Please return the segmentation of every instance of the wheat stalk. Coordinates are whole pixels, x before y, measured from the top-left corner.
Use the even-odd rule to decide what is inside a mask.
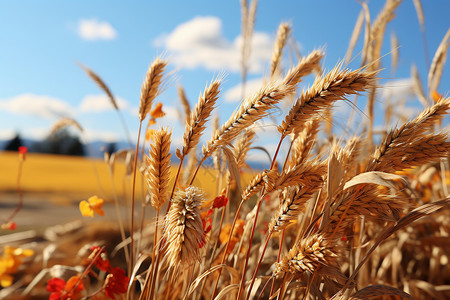
[[[52,127],[50,130],[49,136],[55,133],[63,128],[70,126],[74,126],[76,128],[81,132],[83,132],[83,129],[79,123],[75,120],[71,118],[65,117],[56,122]]]
[[[209,87],[205,88],[203,95],[200,95],[199,100],[196,106],[189,119],[189,123],[186,123],[186,130],[183,137],[183,147],[181,151],[177,151],[177,157],[180,158],[186,155],[197,145],[202,134],[205,129],[205,124],[209,118],[212,111],[217,100],[219,96],[220,88],[220,80],[213,81]]]
[[[93,71],[86,66],[79,63],[78,65],[80,66],[93,81],[107,94],[109,99],[116,110],[120,110],[115,99],[112,93],[108,87],[102,79]]]
[[[279,70],[279,65],[283,52],[283,50],[286,44],[290,31],[291,31],[290,26],[288,23],[281,23],[279,26],[275,43],[274,48],[272,52],[271,68],[270,75],[271,78],[274,78],[276,74],[277,70]]]
[[[424,133],[432,128],[436,122],[440,120],[450,107],[450,98],[443,98],[431,107],[426,108],[423,112],[414,119],[406,123],[399,128],[391,131],[377,148],[374,153],[366,169],[368,171],[385,171],[399,168],[402,164],[398,162],[401,165],[391,163],[396,160],[403,157],[402,152],[410,153],[412,151],[418,153],[423,149],[427,149],[427,142],[432,141],[428,139],[421,139]],[[439,139],[445,138],[438,135],[436,137]],[[417,148],[411,148],[412,144]],[[446,153],[439,153],[442,156]]]
[[[201,252],[201,247],[205,242],[205,235],[203,229],[202,221],[199,208],[204,201],[203,193],[196,187],[190,186],[184,190],[180,190],[175,193],[170,209],[165,218],[163,228],[164,226],[163,239],[165,242],[165,249],[166,251],[165,258],[175,275],[187,267],[191,267],[200,260]]]
[[[295,187],[288,189],[284,190],[282,194],[282,202],[281,202],[278,210],[272,219],[268,226],[269,230],[269,234],[274,232],[278,232],[283,230],[293,221],[297,220],[298,216],[302,210],[305,206],[308,200],[312,197],[313,193],[319,189],[320,185],[311,186]]]
[[[283,137],[295,131],[301,131],[306,121],[316,116],[322,111],[332,105],[335,101],[345,99],[345,95],[356,94],[373,86],[377,72],[375,71],[369,71],[357,70],[353,71],[345,70],[341,71],[339,65],[324,76],[316,79],[312,86],[297,99],[282,123],[283,124],[277,128]]]
[[[361,10],[359,14],[352,33],[347,50],[345,57],[345,64],[348,64],[350,60],[355,46],[361,33],[364,22],[364,10]]]
[[[160,86],[162,81],[163,73],[167,65],[167,62],[157,57],[150,66],[147,72],[146,77],[143,83],[141,90],[139,112],[139,118],[141,121],[144,120],[151,108],[152,102],[156,96],[160,93]]]
[[[291,249],[287,255],[283,257],[281,262],[276,264],[273,274],[275,277],[287,272],[295,275],[299,275],[308,272],[308,274],[312,274],[318,271],[318,270],[327,266],[335,266],[338,255],[337,254],[337,249],[336,245],[322,235],[316,234],[301,240]]]
[[[303,162],[312,150],[312,149],[315,144],[320,125],[318,117],[310,120],[306,122],[302,131],[298,134],[294,133],[294,139],[292,142],[292,148],[290,156],[288,161],[288,165],[292,168],[296,165],[302,164]]]
[[[440,44],[433,58],[432,63],[429,70],[428,77],[428,94],[431,99],[431,92],[437,91],[440,81],[445,63],[448,49],[450,44],[450,30],[449,28],[446,34]]]
[[[178,86],[177,90],[178,92],[178,96],[184,110],[185,116],[185,122],[187,125],[190,121],[191,108],[188,100],[185,94],[185,92],[182,86]]]
[[[282,82],[275,83],[266,85],[258,91],[251,97],[244,100],[239,109],[235,111],[229,119],[220,129],[216,131],[211,140],[204,145],[202,150],[204,158],[205,159],[211,155],[217,148],[229,144],[238,136],[241,131],[267,115],[270,109],[284,98],[294,93],[298,82],[300,79],[298,75],[299,71],[296,67],[290,72]]]
[[[170,175],[170,162],[171,153],[170,155],[171,133],[166,129],[160,128],[151,136],[152,142],[149,152],[149,156],[145,156],[145,161],[144,159],[146,169],[145,174],[145,182],[148,190],[151,196],[151,202],[153,207],[158,211],[159,211],[162,205],[167,201],[169,196],[168,194]]]

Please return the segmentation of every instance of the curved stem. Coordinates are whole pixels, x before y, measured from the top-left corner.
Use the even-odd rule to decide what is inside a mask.
[[[138,132],[138,136],[135,154],[133,172],[132,191],[131,208],[131,212],[130,245],[130,258],[129,273],[130,275],[134,264],[134,216],[135,194],[136,175],[137,171],[137,162],[139,147],[140,136],[142,124],[142,120],[140,120]]]

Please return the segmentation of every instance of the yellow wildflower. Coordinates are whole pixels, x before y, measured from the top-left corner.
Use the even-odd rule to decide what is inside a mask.
[[[34,251],[30,249],[14,248],[16,247],[5,246],[3,255],[0,259],[0,285],[3,287],[7,287],[11,285],[13,281],[13,274],[16,273],[19,267],[22,263],[23,258],[31,256],[34,254]]]
[[[94,212],[101,216],[105,215],[104,214],[104,210],[103,212],[102,208],[104,204],[104,200],[96,196],[92,196],[86,201],[84,200],[80,202],[79,206],[81,213],[83,216],[87,216],[94,217]]]

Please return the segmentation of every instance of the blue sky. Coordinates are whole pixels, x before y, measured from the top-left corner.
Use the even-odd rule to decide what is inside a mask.
[[[60,117],[67,115],[77,120],[85,130],[84,140],[125,140],[120,120],[101,91],[86,76],[76,63],[85,64],[101,76],[119,100],[127,125],[136,137],[138,123],[137,112],[141,85],[149,64],[161,53],[169,60],[170,76],[164,92],[156,101],[161,101],[167,114],[159,124],[173,127],[175,147],[181,138],[183,131],[177,111],[179,104],[176,87],[182,85],[192,106],[197,102],[198,96],[209,82],[219,76],[224,77],[218,111],[222,124],[239,104],[239,99],[234,92],[240,82],[239,59],[239,38],[241,30],[240,4],[238,0],[224,1],[0,1],[0,139],[9,139],[18,131],[24,137],[40,139]],[[259,81],[268,73],[271,52],[279,23],[288,21],[292,24],[293,36],[304,56],[314,49],[324,47],[326,54],[323,64],[325,70],[329,70],[344,58],[352,30],[362,6],[356,0],[326,1],[279,1],[259,0],[254,32],[249,88]],[[426,86],[427,68],[419,25],[412,0],[404,0],[397,10],[396,18],[388,25],[384,42],[382,64],[387,70],[381,73],[381,82],[390,87],[391,94],[410,93],[410,69],[413,62],[418,68],[422,82]],[[422,1],[430,60],[450,26],[450,0]],[[395,73],[390,73],[390,36],[393,31],[397,35],[400,46],[399,66]],[[447,96],[450,84],[450,69],[448,61],[443,72],[439,92]],[[380,0],[368,3],[373,21],[385,2]],[[408,103],[412,112],[419,110],[420,105],[413,95]],[[381,109],[386,101],[381,93],[376,106]],[[359,56],[348,67],[359,68],[361,61]],[[346,119],[336,119],[336,127],[345,127]],[[362,46],[362,36],[355,49],[354,55],[358,54]],[[282,64],[289,67],[289,49]],[[339,111],[350,110],[350,106],[344,105]],[[274,134],[273,127],[269,127],[267,133]],[[360,120],[365,118],[360,112]],[[364,110],[363,103],[358,106]]]

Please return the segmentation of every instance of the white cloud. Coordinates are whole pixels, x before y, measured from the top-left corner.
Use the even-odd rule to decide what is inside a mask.
[[[199,16],[185,23],[179,25],[170,33],[159,37],[155,42],[156,46],[165,48],[172,53],[174,62],[181,67],[192,68],[202,67],[211,70],[225,70],[234,72],[238,72],[240,69],[242,37],[238,36],[232,41],[228,40],[223,36],[222,29],[222,22],[219,18],[212,16],[201,17]],[[268,34],[259,32],[254,32],[252,42],[252,47],[249,64],[249,71],[254,73],[263,71],[265,64],[270,60],[272,48],[272,40]]]
[[[30,115],[39,117],[47,119],[66,116],[71,116],[74,109],[67,103],[59,99],[44,95],[27,94],[23,94],[11,98],[0,100],[0,109],[8,111],[9,113]]]
[[[239,83],[239,84],[231,88],[225,92],[224,97],[225,101],[230,102],[234,102],[241,101],[242,85],[242,83]],[[259,90],[262,86],[263,80],[262,78],[258,78],[256,79],[249,80],[246,82],[245,89],[245,97],[246,97],[254,93]]]
[[[114,107],[107,95],[86,95],[83,99],[81,103],[79,108],[81,112],[90,112],[95,113],[114,110]],[[128,109],[129,105],[127,101],[121,98],[115,98],[118,107],[122,110]]]
[[[83,141],[90,142],[97,141],[112,142],[116,142],[121,141],[121,136],[118,132],[110,131],[105,131],[97,130],[90,128],[84,130],[82,136]]]
[[[404,100],[411,97],[414,92],[413,81],[410,77],[406,79],[393,80],[386,82],[381,89],[382,93],[381,94],[384,99],[388,99],[392,101],[392,102],[400,100]]]
[[[107,22],[94,19],[83,19],[79,21],[77,30],[80,37],[86,40],[114,40],[117,36],[117,32],[112,26],[112,25]]]
[[[17,132],[11,129],[0,129],[0,140],[9,140],[16,136]]]

